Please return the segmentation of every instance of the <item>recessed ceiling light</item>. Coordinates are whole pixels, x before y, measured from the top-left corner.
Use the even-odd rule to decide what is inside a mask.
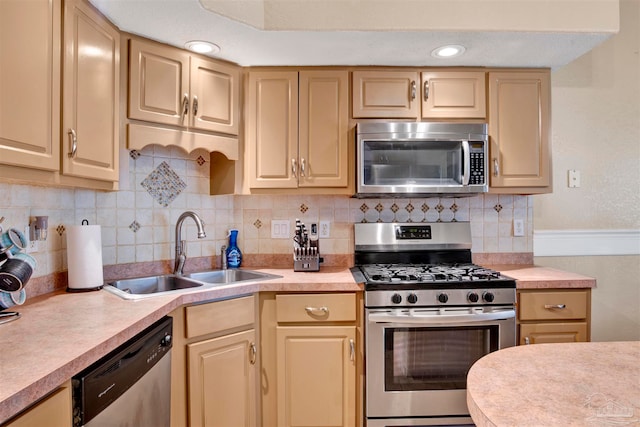
[[[431,53],[432,56],[438,58],[450,58],[459,56],[463,54],[466,50],[465,46],[459,45],[445,45],[447,46],[442,46],[433,50]]]
[[[220,47],[215,44],[209,42],[203,41],[190,41],[184,44],[186,48],[197,53],[206,54],[214,54],[220,52]]]

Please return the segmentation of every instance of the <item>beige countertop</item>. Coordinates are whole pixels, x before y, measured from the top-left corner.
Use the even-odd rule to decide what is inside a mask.
[[[467,403],[474,423],[479,427],[524,426],[640,426],[640,342],[595,342],[591,343],[541,344],[506,348],[485,356],[475,363],[469,371],[467,383]]]
[[[50,392],[79,372],[179,306],[192,303],[248,294],[262,291],[291,292],[362,291],[362,286],[355,282],[348,268],[325,267],[319,272],[294,272],[290,269],[254,269],[283,277],[268,281],[222,286],[206,290],[192,291],[171,296],[160,296],[139,300],[125,300],[105,290],[83,293],[69,293],[58,291],[28,300],[26,304],[11,309],[20,312],[21,319],[0,325],[0,339],[2,355],[0,366],[0,424]]]
[[[596,287],[596,279],[578,274],[552,268],[532,265],[487,265],[486,267],[499,271],[504,275],[514,278],[517,282],[517,289],[539,289],[562,288],[592,288]]]

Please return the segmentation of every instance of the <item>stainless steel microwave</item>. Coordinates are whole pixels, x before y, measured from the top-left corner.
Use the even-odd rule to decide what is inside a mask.
[[[430,195],[469,195],[488,191],[488,137],[486,124],[411,122],[358,123],[356,127],[357,155],[357,197],[411,196]]]

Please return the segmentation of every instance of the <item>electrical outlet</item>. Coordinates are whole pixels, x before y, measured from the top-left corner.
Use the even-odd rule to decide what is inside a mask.
[[[35,240],[30,240],[30,228],[29,226],[25,226],[24,233],[25,238],[27,242],[25,249],[26,254],[27,253],[35,253],[39,251],[39,241]]]
[[[328,221],[320,221],[320,225],[319,236],[321,238],[329,238],[330,236],[330,222]]]
[[[271,238],[278,239],[288,239],[290,231],[290,220],[271,220]]]
[[[580,171],[578,170],[569,170],[568,173],[568,187],[571,188],[579,188],[581,184],[580,175]]]
[[[524,224],[524,220],[522,219],[514,219],[513,222],[513,235],[517,237],[523,236],[525,235]]]

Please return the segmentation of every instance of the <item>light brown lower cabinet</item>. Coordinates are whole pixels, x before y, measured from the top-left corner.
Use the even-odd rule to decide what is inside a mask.
[[[298,426],[317,427],[362,425],[362,402],[362,332],[358,322],[362,319],[361,308],[362,302],[361,295],[354,293],[342,293],[286,294],[260,293],[261,343],[261,391],[262,425],[283,427]]]
[[[584,342],[590,341],[590,323],[591,289],[542,289],[540,290],[518,290],[518,341],[520,345],[543,343]]]
[[[57,427],[70,427],[72,424],[72,408],[71,381],[69,380],[64,384],[41,401],[30,408],[6,424],[2,427],[34,427],[38,426]]]
[[[257,387],[258,348],[254,324],[256,309],[254,296],[247,296],[238,298],[182,307],[170,313],[174,320],[173,330],[171,422],[171,427],[256,427],[258,418]]]

